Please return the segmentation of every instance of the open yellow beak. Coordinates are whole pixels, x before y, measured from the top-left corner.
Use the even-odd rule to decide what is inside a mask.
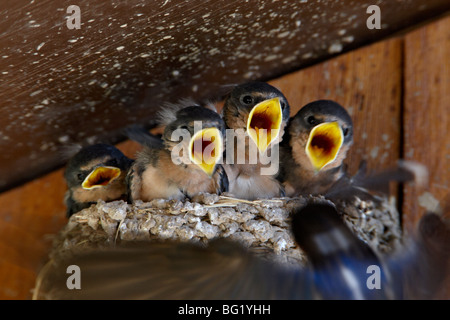
[[[222,135],[218,128],[207,128],[197,132],[191,139],[189,144],[190,156],[190,160],[200,167],[204,172],[210,176],[214,173],[215,166],[222,156],[223,144]]]
[[[116,167],[105,166],[101,166],[94,169],[85,179],[81,185],[83,189],[91,189],[105,186],[109,184],[121,175],[121,170]]]
[[[282,120],[282,111],[279,97],[274,99],[265,100],[254,106],[249,115],[247,123],[247,131],[250,137],[257,146],[260,152],[264,152],[271,143],[278,137]]]
[[[343,143],[343,133],[341,128],[337,122],[330,122],[324,123],[318,125],[311,130],[305,150],[308,157],[315,169],[318,171],[335,160],[340,149]]]

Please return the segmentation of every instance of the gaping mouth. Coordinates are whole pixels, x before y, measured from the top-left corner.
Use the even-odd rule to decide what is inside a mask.
[[[308,157],[315,169],[318,171],[335,160],[340,149],[343,143],[343,133],[341,128],[337,122],[330,122],[324,123],[318,125],[311,130],[305,150]]]
[[[214,172],[215,166],[222,156],[223,145],[222,136],[221,132],[216,128],[207,128],[197,132],[191,139],[189,147],[190,153],[190,160],[200,167],[200,168],[211,177]]]
[[[282,120],[282,111],[279,97],[274,99],[265,100],[254,106],[249,115],[247,123],[247,131],[250,137],[257,146],[260,152],[264,152],[271,143],[278,137]]]
[[[101,166],[94,169],[85,179],[82,184],[82,189],[91,189],[105,186],[109,184],[121,175],[121,171],[118,167]]]

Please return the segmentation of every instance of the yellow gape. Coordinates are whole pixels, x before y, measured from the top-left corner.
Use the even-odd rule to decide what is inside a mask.
[[[282,111],[279,97],[263,101],[254,106],[249,115],[247,122],[247,131],[250,137],[257,146],[260,152],[264,152],[271,143],[278,137],[282,120]]]
[[[101,166],[94,169],[85,179],[81,185],[83,189],[91,189],[105,186],[109,184],[121,175],[121,170],[116,167],[105,166]]]
[[[223,148],[223,144],[222,135],[219,129],[215,128],[206,128],[194,134],[190,141],[189,150],[190,160],[197,165],[206,173],[211,177],[214,172],[215,166],[222,156]]]
[[[316,126],[311,130],[305,150],[308,157],[315,169],[319,172],[324,167],[335,160],[340,149],[343,143],[343,133],[341,128],[337,122],[326,122],[328,123],[323,123]]]

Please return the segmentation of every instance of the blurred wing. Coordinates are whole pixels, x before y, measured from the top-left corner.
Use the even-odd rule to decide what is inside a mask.
[[[270,299],[307,298],[310,291],[306,284],[307,272],[286,270],[267,261],[257,258],[235,243],[218,239],[206,248],[190,244],[158,243],[135,244],[106,250],[97,250],[72,256],[59,261],[53,261],[42,271],[40,284],[36,289],[35,296],[39,299]],[[66,272],[68,265],[76,265],[80,267],[81,281],[81,289],[68,290],[66,283],[69,276]]]
[[[345,175],[334,184],[330,188],[325,195],[328,198],[333,199],[342,199],[354,196],[366,197],[369,195],[369,191],[375,191],[384,193],[388,193],[390,182],[394,181],[403,183],[412,181],[420,185],[424,185],[428,179],[428,173],[426,167],[416,162],[415,161],[398,161],[397,165],[377,173],[369,175],[366,172],[366,164],[363,160],[360,165],[358,172],[352,177]]]
[[[367,286],[368,270],[374,266],[378,268],[381,283],[386,284],[386,278],[380,261],[371,248],[354,234],[344,223],[334,206],[327,203],[317,204],[312,203],[294,211],[292,219],[293,232],[297,242],[307,255],[314,269],[314,281],[317,294],[324,299],[387,299],[393,296],[388,287],[383,285],[383,290],[372,290]]]
[[[419,223],[417,236],[405,247],[403,251],[389,258],[386,262],[388,268],[392,275],[393,284],[403,291],[403,299],[431,299],[441,287],[445,280],[450,274],[450,227],[437,214],[431,213],[427,213],[421,219]]]

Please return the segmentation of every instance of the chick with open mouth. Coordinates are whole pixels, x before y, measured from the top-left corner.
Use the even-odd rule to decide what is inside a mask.
[[[149,136],[149,143],[142,143],[146,146],[137,156],[136,160],[128,175],[129,196],[131,201],[139,200],[148,201],[158,198],[169,199],[179,199],[190,198],[203,192],[220,194],[228,190],[228,180],[221,164],[224,149],[225,125],[218,112],[199,106],[188,106],[178,105],[172,108],[166,108],[160,114],[160,123],[165,126],[160,145],[155,145],[154,138]]]
[[[275,177],[279,170],[278,162],[279,158],[278,146],[282,139],[285,127],[288,120],[290,107],[286,98],[278,89],[264,82],[249,82],[235,87],[230,94],[226,97],[223,109],[223,118],[228,128],[234,130],[234,135],[231,140],[227,135],[227,143],[234,143],[232,147],[227,148],[226,160],[224,165],[230,184],[229,192],[238,198],[250,200],[261,198],[267,198],[280,197],[284,195],[283,187]],[[272,161],[269,165],[262,160],[269,155]],[[273,166],[275,170],[266,170],[269,166]]]
[[[108,201],[123,199],[127,199],[127,186],[125,180],[128,170],[134,161],[128,158],[118,149],[112,145],[104,144],[95,144],[80,149],[68,162],[64,175],[68,188],[65,198],[65,202],[67,207],[67,217],[95,203],[99,200]]]
[[[353,142],[353,125],[351,117],[341,105],[331,100],[317,100],[306,105],[290,120],[287,130],[288,134],[281,148],[281,169],[278,179],[283,183],[287,196],[293,196],[301,194],[322,194],[344,174],[343,162]]]

